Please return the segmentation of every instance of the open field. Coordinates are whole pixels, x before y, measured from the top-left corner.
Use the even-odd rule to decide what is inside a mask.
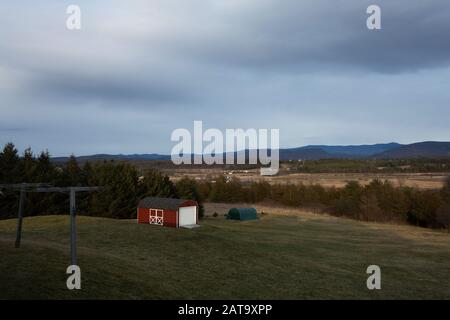
[[[266,181],[272,184],[279,183],[281,184],[286,183],[297,184],[302,183],[306,185],[319,184],[325,187],[335,187],[339,188],[343,187],[350,181],[357,181],[364,186],[375,179],[391,181],[394,186],[403,186],[414,187],[420,189],[440,189],[444,184],[445,180],[449,177],[449,173],[286,173],[274,176],[261,176],[258,169],[250,170],[237,170],[205,169],[206,168],[198,169],[193,168],[189,169],[177,169],[164,171],[174,182],[185,176],[198,180],[207,179],[219,175],[225,175],[231,177],[237,177],[244,183],[249,183],[253,181]]]
[[[14,249],[15,220],[0,221],[0,298],[68,298],[167,299],[175,298],[188,299],[300,299],[323,298],[387,299],[402,298],[450,298],[450,234],[407,226],[398,226],[367,223],[307,213],[281,215],[268,213],[258,221],[239,222],[226,220],[222,217],[203,219],[201,228],[191,230],[166,228],[138,224],[133,220],[115,220],[79,216],[79,261],[82,271],[82,291],[68,291],[65,286],[66,277],[65,270],[69,263],[69,216],[50,216],[32,217],[24,219],[23,247]],[[382,291],[369,291],[366,287],[366,267],[372,264],[378,264],[382,270]]]
[[[216,213],[221,217],[225,216],[231,208],[250,207],[254,207],[257,211],[259,213],[269,214],[271,216],[293,216],[308,220],[312,219],[316,220],[321,219],[328,219],[326,220],[334,219],[334,217],[324,214],[322,209],[313,207],[309,208],[303,208],[287,206],[284,206],[278,203],[263,202],[261,203],[217,203],[207,202],[203,204],[205,210],[204,215],[208,217],[212,217]]]

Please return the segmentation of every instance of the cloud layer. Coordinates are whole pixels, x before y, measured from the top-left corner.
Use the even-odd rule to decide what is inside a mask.
[[[382,10],[382,30],[370,31],[366,28],[366,8],[373,2],[357,0],[336,1],[252,0],[163,0],[157,1],[77,1],[82,13],[82,31],[68,31],[65,26],[67,2],[41,1],[38,6],[33,2],[6,2],[0,10],[0,143],[14,141],[21,149],[30,146],[37,150],[47,148],[55,155],[102,153],[170,153],[170,132],[179,127],[192,128],[192,120],[203,120],[206,127],[227,128],[279,128],[282,147],[310,144],[348,144],[396,141],[407,142],[422,140],[450,140],[450,129],[445,119],[450,119],[450,41],[450,7],[447,0],[419,1],[377,1]]]

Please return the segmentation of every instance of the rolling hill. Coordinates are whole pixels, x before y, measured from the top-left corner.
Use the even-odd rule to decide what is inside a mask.
[[[436,142],[431,141],[427,142],[422,142],[405,145],[394,143],[366,145],[333,146],[327,145],[312,145],[295,148],[287,148],[279,150],[280,160],[285,161],[332,159],[396,159],[419,158],[437,158],[450,157],[450,142]],[[154,154],[131,154],[127,155],[121,154],[116,155],[106,154],[96,154],[94,155],[81,156],[77,157],[78,162],[105,160],[170,160],[170,155]],[[54,157],[51,161],[63,163],[67,161],[69,157]],[[248,156],[249,151],[245,150],[246,155]],[[234,154],[239,154],[245,151],[241,151]]]
[[[81,162],[90,161],[113,160],[166,160],[170,160],[170,155],[150,154],[131,154],[127,155],[121,154],[113,155],[115,154],[93,154],[95,155],[78,156],[76,157],[77,161]],[[69,157],[52,157],[52,161],[57,163],[61,162],[62,163],[68,161]]]

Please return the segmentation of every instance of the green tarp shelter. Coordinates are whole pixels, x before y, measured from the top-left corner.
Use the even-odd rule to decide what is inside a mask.
[[[227,219],[238,220],[254,220],[258,219],[257,214],[257,212],[255,208],[233,208],[229,210],[227,217]]]

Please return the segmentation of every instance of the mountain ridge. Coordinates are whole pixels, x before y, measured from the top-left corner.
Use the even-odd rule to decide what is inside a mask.
[[[450,157],[450,142],[430,141],[426,141],[408,144],[401,144],[393,142],[387,143],[356,145],[310,145],[293,148],[284,148],[279,150],[281,161],[304,160],[337,159],[386,159],[431,158],[441,158]],[[171,156],[160,154],[152,153],[150,154],[99,154],[80,156],[75,157],[79,161],[118,160],[170,160]],[[53,157],[51,161],[58,162],[66,162],[70,157]],[[244,150],[248,154],[248,150]]]

